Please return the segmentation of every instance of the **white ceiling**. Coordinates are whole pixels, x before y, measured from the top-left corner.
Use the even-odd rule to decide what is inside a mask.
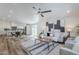
[[[49,13],[45,15],[49,17],[50,17],[51,14],[55,16],[61,16],[65,15],[67,10],[71,11],[70,12],[70,14],[68,14],[74,16],[75,15],[79,15],[79,10],[78,12],[79,8],[79,4],[75,3],[76,4],[66,4],[62,3],[64,4],[60,3],[59,4],[57,3],[45,3],[47,4],[43,3],[38,3],[40,4],[36,3],[38,4],[34,3],[15,3],[17,4],[11,3],[0,3],[0,18],[3,19],[7,20],[7,19],[16,21],[20,23],[31,23],[35,22],[37,18],[36,19],[37,15],[36,17],[34,11],[32,7],[34,6],[38,8],[40,7],[42,10],[47,10],[51,9],[52,11],[52,13]]]

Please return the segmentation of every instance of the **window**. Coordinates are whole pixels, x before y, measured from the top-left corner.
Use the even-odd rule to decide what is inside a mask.
[[[35,25],[32,25],[32,35],[37,36],[37,24],[33,24]]]

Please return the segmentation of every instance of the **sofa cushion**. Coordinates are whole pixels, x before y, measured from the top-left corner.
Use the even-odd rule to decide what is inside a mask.
[[[77,36],[73,41],[73,45],[72,50],[79,52],[79,36]]]
[[[78,52],[79,52],[79,42],[78,44],[74,44],[73,48],[71,49]]]
[[[79,43],[79,36],[77,36],[74,40],[75,43]]]

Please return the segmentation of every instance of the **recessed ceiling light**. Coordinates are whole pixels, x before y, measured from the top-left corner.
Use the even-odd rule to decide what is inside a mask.
[[[69,14],[70,12],[70,10],[65,11]]]

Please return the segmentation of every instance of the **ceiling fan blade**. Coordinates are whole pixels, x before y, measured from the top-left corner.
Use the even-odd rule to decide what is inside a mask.
[[[43,18],[45,16],[41,14],[40,14]]]
[[[39,13],[44,13],[53,12],[50,10],[46,10],[48,11],[42,11]]]

